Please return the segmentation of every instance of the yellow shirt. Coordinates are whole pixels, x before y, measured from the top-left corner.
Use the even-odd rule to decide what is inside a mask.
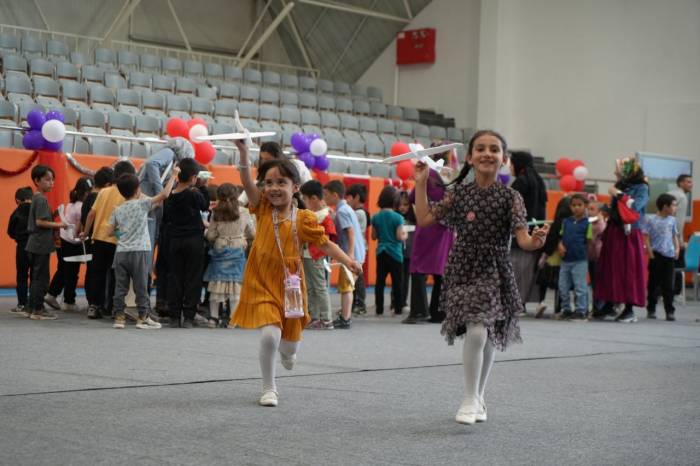
[[[92,239],[110,243],[117,245],[117,238],[106,234],[107,225],[111,215],[115,208],[125,202],[125,200],[118,190],[117,186],[111,186],[100,191],[91,210],[95,212],[95,219],[93,225],[93,230]]]

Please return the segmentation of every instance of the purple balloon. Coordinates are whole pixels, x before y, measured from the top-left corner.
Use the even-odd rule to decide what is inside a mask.
[[[37,109],[33,109],[28,113],[27,117],[27,121],[29,125],[32,130],[41,130],[42,126],[46,121],[46,116],[41,110]]]
[[[57,152],[61,150],[63,143],[63,141],[54,142],[46,141],[43,147],[45,150],[50,151]]]
[[[303,153],[308,152],[309,148],[309,142],[304,134],[305,133],[298,132],[291,135],[291,145],[299,155]]]
[[[44,146],[47,141],[44,139],[40,130],[30,130],[24,134],[22,142],[25,149],[32,150],[40,150]]]
[[[329,162],[328,158],[324,155],[324,156],[315,157],[315,168],[320,171],[325,171],[327,170],[329,166]]]
[[[313,133],[306,135],[306,137],[307,139],[309,144],[316,139],[322,138],[321,137],[321,136],[315,133]]]
[[[296,157],[303,162],[307,168],[311,169],[314,167],[315,163],[314,157],[308,152],[303,152]]]
[[[46,120],[58,120],[64,123],[65,123],[65,118],[63,114],[60,110],[51,110],[46,113]]]

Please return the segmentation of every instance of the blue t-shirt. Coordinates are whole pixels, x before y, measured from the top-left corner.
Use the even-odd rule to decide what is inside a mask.
[[[116,252],[145,251],[151,251],[151,245],[147,222],[149,212],[152,206],[152,199],[147,197],[139,199],[126,201],[115,209],[110,218],[109,223],[115,227],[115,232],[118,240]]]
[[[677,221],[674,216],[661,217],[657,215],[648,215],[643,218],[641,224],[641,230],[649,236],[652,250],[655,254],[659,254],[668,258],[675,258],[675,248],[673,242],[673,238],[678,235]]]
[[[392,210],[382,210],[371,218],[371,226],[375,229],[378,240],[378,245],[376,251],[377,256],[384,251],[395,260],[401,263],[403,262],[403,253],[402,242],[396,238],[396,232],[398,227],[404,224],[403,216]]]
[[[563,244],[566,249],[566,254],[562,259],[566,262],[573,262],[587,260],[587,241],[592,239],[592,227],[589,222],[587,217],[577,220],[572,216],[563,220],[561,232]]]
[[[352,228],[354,232],[354,259],[360,263],[364,262],[366,254],[363,235],[356,215],[353,209],[349,206],[345,200],[341,200],[336,207],[336,213],[334,221],[337,234],[338,245],[344,252],[348,253],[348,235],[345,229]]]

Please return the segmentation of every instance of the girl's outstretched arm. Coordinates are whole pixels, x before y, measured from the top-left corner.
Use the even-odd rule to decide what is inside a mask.
[[[429,226],[435,223],[435,219],[429,208],[427,194],[427,182],[429,175],[429,167],[424,163],[419,161],[415,167],[415,208],[416,222],[418,226],[425,227]]]
[[[238,140],[234,140],[235,144],[238,149],[240,155],[238,167],[241,178],[241,181],[251,206],[257,206],[260,200],[261,193],[254,180],[251,175],[247,148],[244,141]]]
[[[344,265],[354,273],[358,275],[362,273],[362,265],[358,262],[352,259],[346,254],[342,250],[339,246],[331,241],[326,242],[318,248],[328,256],[334,259]]]
[[[527,228],[518,228],[515,232],[516,241],[521,249],[531,251],[537,250],[543,247],[549,230],[549,225],[547,223],[541,227],[533,229],[532,235],[528,234]]]

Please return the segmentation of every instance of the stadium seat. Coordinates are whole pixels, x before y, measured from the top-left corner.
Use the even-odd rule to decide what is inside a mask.
[[[234,117],[236,111],[238,107],[238,102],[231,100],[219,100],[214,103],[214,115],[217,117],[223,116],[226,117]]]
[[[87,87],[82,83],[65,80],[61,82],[64,105],[79,111],[80,108],[88,108],[88,98]]]
[[[314,94],[309,92],[305,92],[299,95],[299,106],[302,108],[313,109],[314,111],[317,107],[317,96]]]
[[[33,77],[34,91],[37,103],[48,108],[60,108],[63,106],[59,100],[60,94],[60,88],[59,83],[48,77],[40,76]]]
[[[144,91],[142,94],[142,107],[144,115],[148,115],[156,117],[161,118],[165,116],[165,97],[161,94],[155,92],[149,91]]]
[[[0,33],[0,52],[16,53],[20,51],[20,41],[18,37],[14,34]]]
[[[90,153],[98,155],[106,155],[117,156],[121,155],[118,144],[112,140],[100,138],[90,138]]]
[[[104,80],[105,70],[94,65],[84,65],[81,67],[82,73],[82,78],[86,83],[89,82],[103,84]]]
[[[382,102],[383,100],[383,94],[381,89],[377,87],[372,86],[368,86],[367,88],[367,92],[368,100]]]
[[[352,85],[351,86],[351,92],[352,98],[355,98],[363,100],[368,100],[368,94],[367,89],[365,86],[358,84],[354,84]]]
[[[299,77],[300,89],[305,92],[310,92],[315,94],[317,91],[317,83],[316,79],[305,76]]]
[[[56,64],[56,69],[55,73],[56,79],[60,81],[64,79],[76,81],[80,80],[80,72],[78,67],[73,64],[69,62],[61,62]]]
[[[376,119],[368,117],[360,117],[359,121],[360,125],[360,131],[365,132],[378,133],[378,124]]]
[[[331,95],[332,97],[335,93],[334,92],[334,86],[332,81],[325,79],[319,79],[317,85],[319,94]]]
[[[447,137],[450,141],[457,142],[463,142],[464,140],[464,135],[462,130],[457,128],[451,127],[447,129]]]
[[[125,78],[119,74],[111,72],[105,73],[104,82],[105,86],[112,89],[116,92],[117,89],[124,89],[128,87]]]
[[[153,73],[160,73],[161,69],[160,58],[155,55],[151,54],[140,54],[140,68],[142,72]]]
[[[175,82],[175,93],[180,94],[186,94],[193,95],[197,88],[197,83],[194,79],[187,77],[176,77]]]
[[[392,120],[382,119],[377,120],[378,126],[378,133],[383,134],[387,134],[396,135],[396,123]]]
[[[207,99],[211,101],[216,100],[218,97],[216,90],[208,86],[201,85],[197,87],[196,92],[197,97]]]
[[[344,174],[348,173],[348,164],[345,160],[330,158],[329,163],[328,171],[333,173]]]
[[[355,114],[360,115],[365,115],[365,116],[369,115],[370,111],[370,106],[369,102],[361,100],[357,100],[353,101],[353,110]]]
[[[183,65],[183,73],[185,77],[196,78],[202,78],[204,74],[204,68],[202,63],[198,61],[192,60],[186,60]]]
[[[81,53],[76,51],[71,51],[69,55],[71,63],[79,67],[81,67],[89,64],[89,60]]]
[[[281,77],[279,73],[272,71],[264,71],[262,74],[262,81],[263,85],[268,87],[279,88],[281,84]]]
[[[156,117],[145,115],[137,115],[135,118],[135,131],[137,136],[152,137],[159,137],[160,127],[160,121]]]
[[[172,93],[174,89],[175,80],[173,76],[161,75],[152,75],[152,87],[154,92],[165,92]]]
[[[126,113],[134,116],[141,114],[141,95],[139,91],[134,89],[117,89],[116,94],[116,103],[119,112]]]
[[[151,90],[152,82],[152,77],[150,73],[146,73],[137,71],[131,71],[128,77],[129,87],[134,89]]]
[[[340,129],[340,120],[337,114],[333,112],[320,112],[321,122],[321,126],[324,128],[333,128]]]
[[[222,65],[215,63],[204,63],[204,77],[216,81],[224,79],[224,74]]]
[[[189,119],[191,118],[189,114],[190,110],[190,104],[189,100],[185,97],[180,95],[166,95],[166,108],[168,116],[180,118],[185,119]]]
[[[335,82],[334,83],[334,91],[336,95],[341,96],[350,96],[351,94],[351,90],[350,85],[346,82],[341,81],[337,81]]]
[[[57,40],[47,40],[46,47],[46,54],[47,58],[52,59],[59,62],[67,60],[69,56],[69,48],[64,42]]]
[[[371,156],[385,157],[388,152],[385,149],[384,143],[381,140],[376,134],[372,133],[362,133],[362,136],[365,141],[367,154]]]
[[[243,82],[243,73],[242,69],[236,66],[228,65],[224,67],[224,80],[241,83]]]
[[[352,100],[346,97],[338,97],[335,99],[336,105],[336,111],[339,113],[353,113],[353,109],[354,109]]]
[[[301,122],[302,126],[307,125],[320,126],[321,122],[320,115],[315,110],[309,109],[301,109]]]
[[[258,102],[259,100],[259,88],[255,86],[249,85],[243,85],[240,89],[240,99],[243,103],[243,101]]]
[[[335,98],[329,95],[319,95],[317,100],[318,106],[319,111],[330,111],[335,112],[336,106]]]
[[[280,94],[278,90],[270,88],[262,88],[260,91],[260,104],[268,104],[279,105],[280,99]]]
[[[262,74],[260,71],[250,68],[245,68],[243,71],[243,81],[247,84],[251,84],[259,87],[262,83]]]
[[[105,69],[116,69],[117,65],[117,54],[113,50],[105,48],[96,48],[94,52],[94,61],[95,65]]]
[[[429,139],[431,137],[430,128],[426,125],[419,123],[414,123],[413,126],[413,135],[417,138],[427,138]]]
[[[397,134],[398,136],[410,138],[413,137],[413,126],[410,122],[406,121],[400,121],[398,122],[397,123]]]
[[[28,76],[17,74],[10,74],[5,77],[5,90],[7,98],[10,102],[17,104],[20,102],[33,102],[32,93],[32,84]]]
[[[213,101],[207,98],[201,97],[193,97],[191,100],[191,112],[193,116],[198,117],[203,116],[207,116],[211,117],[213,115],[214,107]]]
[[[90,132],[100,134],[106,134],[105,130],[106,118],[105,114],[99,111],[85,108],[78,109],[81,132]]]
[[[109,112],[107,121],[108,125],[108,131],[111,133],[116,134],[133,136],[133,132],[134,126],[133,117],[130,115],[118,112]]]
[[[32,58],[29,63],[29,72],[30,76],[38,75],[53,78],[55,70],[55,64],[52,62],[43,58]]]
[[[101,85],[95,85],[90,87],[89,88],[89,100],[91,108],[95,110],[98,110],[106,114],[115,110],[114,106],[115,100],[114,92],[110,89]]]
[[[262,104],[259,108],[259,118],[260,122],[266,121],[270,121],[279,122],[280,120],[280,108],[275,105],[267,104]]]
[[[281,75],[281,87],[283,88],[297,90],[299,87],[299,80],[296,75],[286,74]]]
[[[124,71],[133,71],[139,69],[139,55],[133,52],[126,50],[119,50],[117,53],[117,61],[120,69]]]
[[[27,63],[26,59],[21,56],[11,54],[7,54],[2,57],[2,71],[6,76],[13,72],[25,75],[27,75],[28,69]]]
[[[18,113],[16,106],[12,103],[4,100],[0,100],[0,123],[4,124],[8,124],[12,125],[17,123]]]
[[[403,119],[407,121],[418,122],[419,120],[419,113],[417,109],[413,108],[404,107],[403,110]]]
[[[222,82],[219,88],[219,98],[224,99],[236,100],[237,102],[240,98],[240,89],[239,85],[232,83]]]
[[[280,119],[281,123],[291,123],[297,125],[299,125],[301,121],[301,115],[299,109],[295,107],[282,107],[280,111]]]
[[[387,106],[387,111],[386,118],[392,119],[395,120],[402,120],[403,118],[403,109],[399,106],[398,106],[391,105]]]
[[[379,118],[385,118],[387,115],[387,106],[380,102],[370,102],[370,115]]]
[[[340,118],[341,124],[342,129],[347,129],[357,131],[359,128],[359,121],[355,116],[346,114],[340,114]]]
[[[21,48],[23,56],[28,59],[40,57],[44,56],[45,52],[45,44],[43,40],[37,37],[29,35],[22,36],[21,44]]]
[[[32,101],[22,101],[17,104],[18,110],[18,120],[20,124],[26,121],[28,115],[32,110],[37,109],[45,113],[46,108]]]
[[[296,91],[288,90],[283,90],[280,94],[280,103],[282,107],[290,107],[297,108],[299,105],[299,95]]]
[[[173,76],[177,76],[182,75],[182,63],[179,59],[171,57],[161,57],[161,70],[164,75]]]
[[[429,134],[431,139],[441,140],[442,141],[447,139],[447,132],[445,128],[444,127],[436,126],[430,126],[429,129]]]

